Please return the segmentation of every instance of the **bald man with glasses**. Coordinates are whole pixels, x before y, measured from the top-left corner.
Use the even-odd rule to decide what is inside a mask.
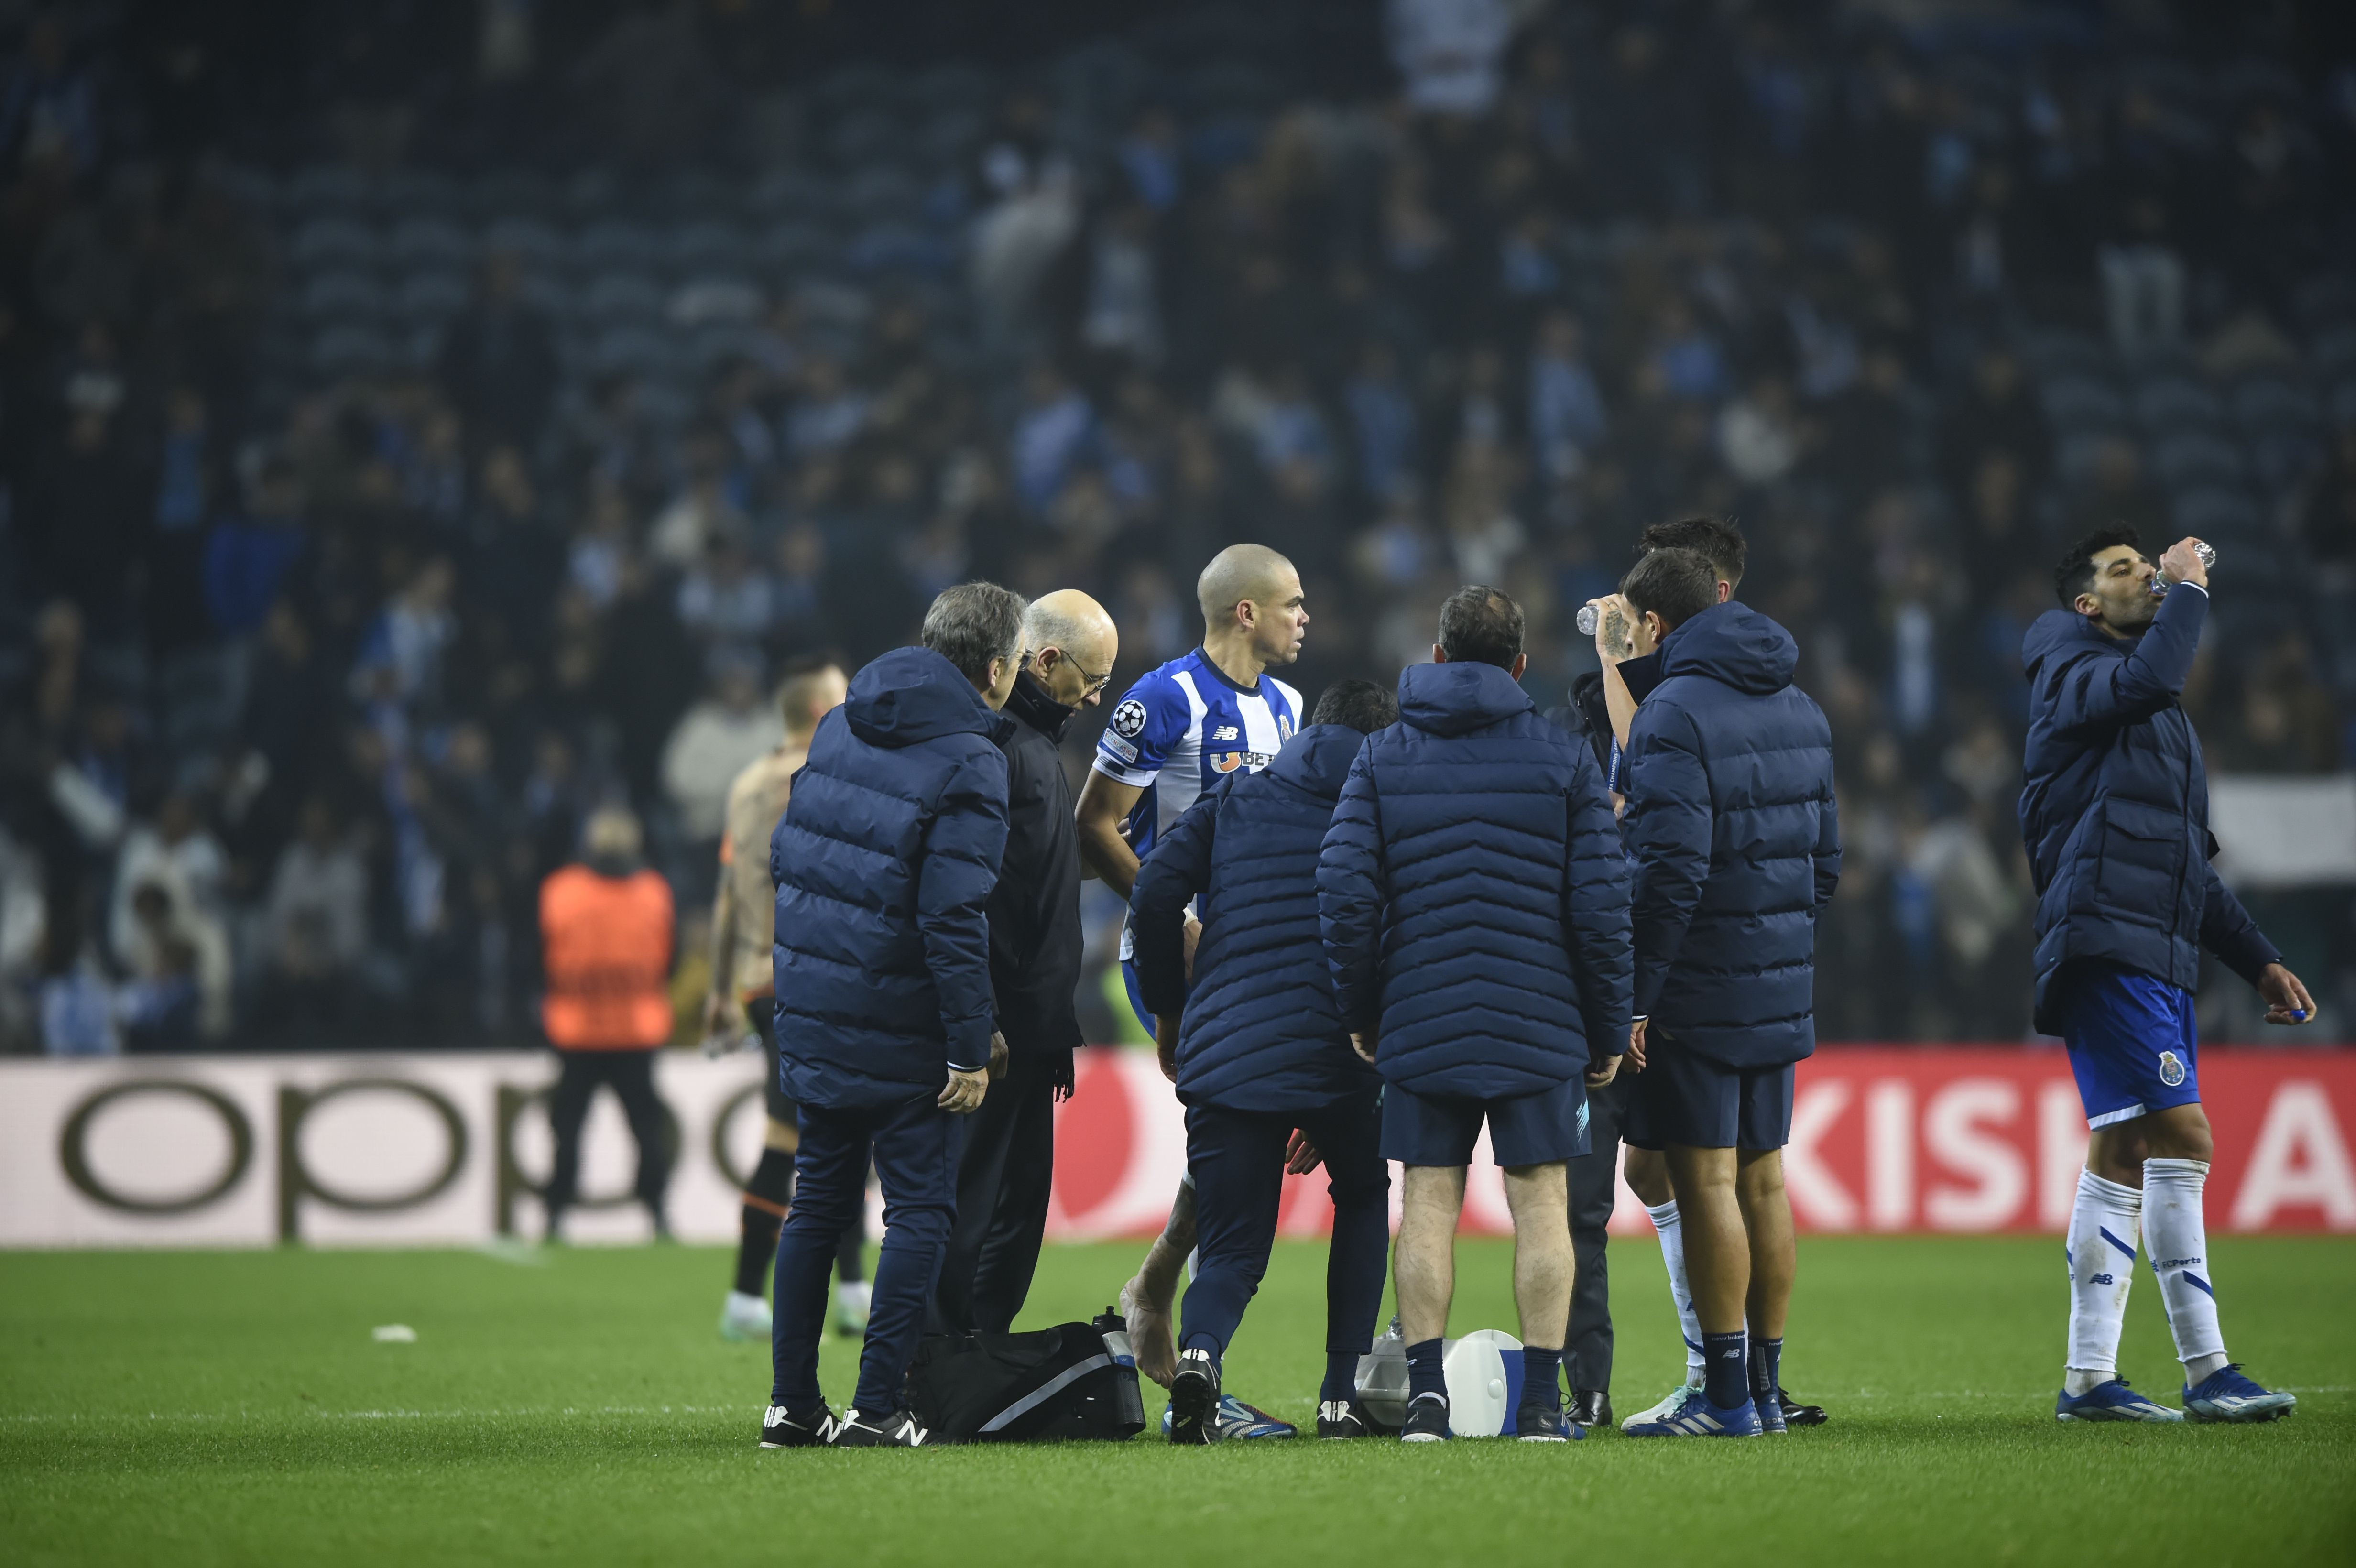
[[[1001,744],[1009,763],[1008,837],[1000,876],[988,906],[991,967],[997,1026],[1009,1049],[1005,1073],[968,1124],[958,1183],[957,1213],[929,1316],[932,1332],[1007,1331],[1027,1296],[1041,1245],[1053,1174],[1055,1104],[1072,1091],[1075,1049],[1082,1040],[1074,1005],[1084,945],[1078,907],[1081,864],[1073,796],[1059,751],[1065,730],[1079,708],[1098,702],[1118,656],[1118,631],[1105,609],[1085,592],[1062,590],[1033,602],[1023,617],[1018,675],[1003,712],[1016,722]]]

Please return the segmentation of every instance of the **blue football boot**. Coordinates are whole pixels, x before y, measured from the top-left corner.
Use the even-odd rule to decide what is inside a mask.
[[[1701,1390],[1693,1390],[1676,1409],[1652,1419],[1633,1421],[1623,1425],[1625,1435],[1633,1437],[1746,1437],[1762,1435],[1762,1429],[1757,1408],[1749,1399],[1731,1408],[1714,1407]]]
[[[1215,1420],[1216,1441],[1294,1438],[1298,1435],[1299,1427],[1247,1403],[1232,1394],[1219,1393]],[[1169,1436],[1174,1424],[1171,1409],[1165,1408],[1161,1429],[1165,1437]]]
[[[2057,1397],[2056,1419],[2064,1422],[2136,1422],[2158,1424],[2179,1423],[2185,1418],[2180,1413],[2159,1404],[2132,1390],[2124,1379],[2114,1378],[2078,1396],[2063,1392]]]
[[[2183,1393],[2186,1418],[2201,1423],[2254,1423],[2276,1420],[2290,1414],[2297,1404],[2295,1394],[2269,1391],[2244,1375],[2238,1363],[2228,1363],[2195,1386],[2188,1385]]]

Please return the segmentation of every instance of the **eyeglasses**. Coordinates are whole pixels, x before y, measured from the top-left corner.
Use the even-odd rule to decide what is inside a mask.
[[[1062,660],[1069,665],[1085,678],[1086,683],[1081,693],[1081,700],[1099,694],[1108,686],[1114,672],[1109,669],[1100,676],[1091,676],[1069,653],[1060,649],[1055,649]],[[1021,667],[1026,667],[1038,656],[1026,650],[1018,661]]]

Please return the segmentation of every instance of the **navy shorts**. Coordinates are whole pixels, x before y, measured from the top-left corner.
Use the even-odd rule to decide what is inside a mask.
[[[1383,1090],[1380,1141],[1382,1157],[1406,1165],[1448,1168],[1468,1167],[1483,1124],[1490,1129],[1493,1159],[1499,1167],[1516,1168],[1563,1161],[1589,1154],[1589,1113],[1582,1078],[1573,1077],[1553,1089],[1522,1096],[1484,1100],[1425,1096],[1389,1083]]]
[[[2155,977],[2100,960],[2079,960],[2062,976],[2063,1036],[2090,1130],[2130,1120],[2149,1113],[2200,1102],[2194,996]]]
[[[1648,1065],[1631,1079],[1622,1139],[1633,1147],[1657,1151],[1668,1145],[1700,1148],[1780,1149],[1788,1141],[1793,1112],[1794,1069],[1792,1063],[1758,1067],[1736,1067],[1704,1058],[1654,1031],[1648,1040]]]

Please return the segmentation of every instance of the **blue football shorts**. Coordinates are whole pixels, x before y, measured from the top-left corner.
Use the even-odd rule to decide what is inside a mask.
[[[2128,1121],[2150,1113],[2199,1102],[2194,996],[2160,979],[2103,960],[2078,960],[2058,979],[2063,989],[2063,1038],[2090,1130]]]
[[[1524,1095],[1483,1100],[1422,1095],[1388,1083],[1381,1093],[1380,1148],[1384,1157],[1408,1165],[1446,1168],[1468,1166],[1484,1124],[1490,1133],[1494,1163],[1509,1169],[1564,1161],[1590,1154],[1589,1113],[1583,1079],[1575,1075],[1553,1088]]]

